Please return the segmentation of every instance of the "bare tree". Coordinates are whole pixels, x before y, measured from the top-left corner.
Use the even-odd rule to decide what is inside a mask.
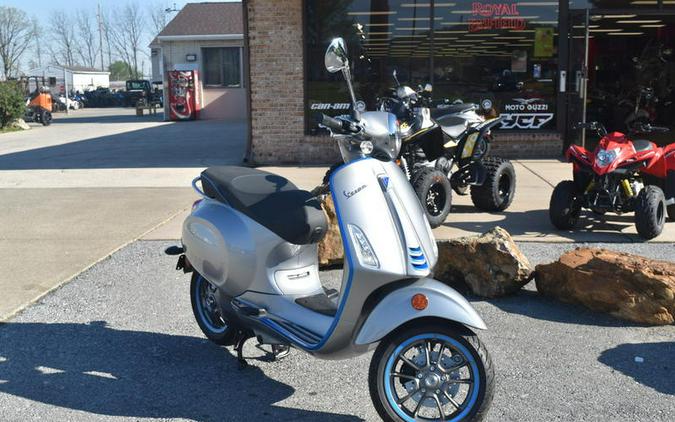
[[[55,11],[51,13],[50,26],[50,33],[52,36],[53,42],[50,48],[53,60],[56,64],[70,66],[75,65],[75,56],[77,49],[76,35],[74,29],[74,24],[68,15],[62,11]]]
[[[24,11],[11,7],[0,6],[0,58],[2,62],[3,77],[8,78],[14,76],[18,73],[19,63],[20,58],[30,45],[33,37],[32,29],[32,25]]]
[[[32,64],[28,66],[32,68],[37,67],[42,67],[43,40],[42,38],[43,30],[37,18],[34,15],[31,19],[32,29],[32,39],[35,49],[35,57],[31,60]]]
[[[78,30],[78,36],[76,46],[77,55],[81,64],[93,68],[96,66],[96,62],[99,51],[99,45],[97,33],[97,28],[94,24],[92,14],[85,10],[78,10],[75,15],[75,20]]]
[[[166,15],[167,13],[164,6],[160,3],[155,2],[150,4],[148,8],[148,14],[152,22],[152,32],[151,37],[153,38],[159,34],[163,30],[166,25]]]
[[[104,50],[106,50],[108,58],[108,67],[113,63],[112,54],[112,25],[112,19],[109,13],[105,10],[100,10],[99,15],[100,23],[102,31],[102,35],[105,45]]]
[[[139,78],[139,71],[138,67],[139,61],[139,54],[142,54],[141,49],[141,41],[143,38],[144,16],[141,10],[133,4],[128,3],[118,15],[111,32],[112,43],[117,53],[124,62],[129,66],[130,72],[135,78]]]

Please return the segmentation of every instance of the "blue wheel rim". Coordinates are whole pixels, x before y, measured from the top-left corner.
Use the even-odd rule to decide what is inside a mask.
[[[198,317],[204,326],[210,331],[215,334],[222,334],[228,329],[228,325],[223,322],[223,326],[216,326],[213,322],[210,315],[208,315],[204,308],[205,307],[204,298],[204,291],[211,283],[203,277],[199,275],[195,284],[195,289],[194,296],[196,300],[196,305]]]
[[[408,339],[402,343],[392,352],[387,361],[384,372],[384,382],[385,394],[388,404],[396,413],[400,417],[407,422],[415,422],[416,419],[405,411],[397,402],[397,396],[392,389],[393,379],[392,372],[400,354],[408,350],[411,346],[421,341],[432,340],[444,343],[463,356],[465,362],[465,366],[469,368],[472,382],[470,389],[465,400],[461,403],[460,412],[448,419],[443,419],[448,422],[458,422],[463,420],[473,409],[477,402],[478,396],[482,387],[480,381],[479,369],[476,360],[467,347],[451,337],[437,333],[428,333],[418,335]],[[444,413],[443,417],[448,417]]]

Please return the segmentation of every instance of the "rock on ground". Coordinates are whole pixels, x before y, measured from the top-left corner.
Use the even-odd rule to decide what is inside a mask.
[[[439,256],[435,271],[436,279],[451,284],[466,284],[475,295],[492,298],[511,294],[517,291],[531,279],[532,268],[528,260],[520,250],[507,231],[500,227],[496,227],[480,236],[474,236],[442,241],[438,241]]]
[[[23,130],[27,130],[31,128],[30,127],[23,119],[20,118],[15,120],[11,123],[12,128],[13,127],[19,128]]]
[[[326,214],[328,221],[328,229],[326,235],[318,245],[319,253],[319,265],[323,267],[342,264],[344,255],[341,236],[337,223],[337,219],[333,201],[331,195],[325,195],[322,201],[322,206]]]
[[[675,323],[675,263],[648,259],[643,257],[603,249],[587,248],[579,248],[563,254],[557,262],[536,266],[536,285],[539,292],[547,296],[556,298],[565,302],[581,304],[593,310],[605,312],[619,318],[639,323],[654,325],[665,325]]]

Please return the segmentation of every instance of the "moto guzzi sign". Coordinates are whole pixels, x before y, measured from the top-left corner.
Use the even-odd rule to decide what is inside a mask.
[[[538,98],[526,99],[520,98],[516,98],[503,105],[501,129],[518,129],[531,130],[541,129],[547,124],[553,120],[554,115],[549,104],[542,99]]]

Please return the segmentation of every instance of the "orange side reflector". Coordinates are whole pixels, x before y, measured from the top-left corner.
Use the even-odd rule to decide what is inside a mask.
[[[426,309],[428,305],[428,299],[425,295],[421,294],[418,293],[413,296],[411,300],[411,304],[413,308],[420,311]]]

